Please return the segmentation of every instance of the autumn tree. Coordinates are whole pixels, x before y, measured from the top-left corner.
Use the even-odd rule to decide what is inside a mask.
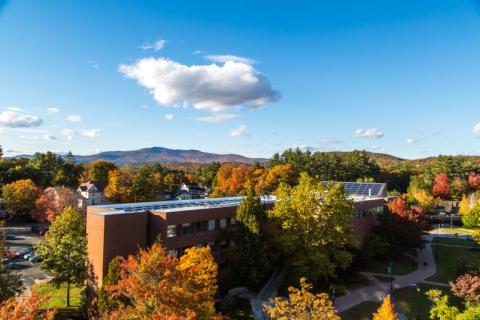
[[[258,289],[264,282],[271,271],[269,250],[266,245],[266,233],[267,215],[259,197],[255,195],[254,187],[251,182],[247,182],[246,193],[236,212],[236,218],[237,224],[231,233],[230,231],[232,259],[231,268],[241,285],[246,285],[253,289]]]
[[[78,195],[69,188],[61,187],[52,187],[46,189],[41,196],[36,199],[35,204],[35,209],[31,213],[32,218],[37,221],[41,222],[45,222],[47,221],[52,222],[65,208],[69,206],[74,207],[78,207]]]
[[[276,190],[280,183],[285,183],[289,185],[293,185],[295,181],[295,178],[293,174],[292,166],[289,164],[278,164],[267,170],[266,169],[259,179],[255,187],[257,194],[269,194]]]
[[[113,202],[119,202],[121,203],[132,202],[135,200],[132,188],[134,173],[131,167],[126,166],[116,170],[110,171],[107,185],[104,192],[107,199]]]
[[[164,174],[165,170],[161,165],[157,164],[151,165],[143,165],[135,171],[134,177],[132,183],[132,191],[134,195],[136,200],[141,202],[161,200],[163,198],[164,186]]]
[[[41,304],[48,300],[48,296],[40,296],[33,290],[30,295],[19,299],[12,298],[0,304],[0,320],[14,320],[12,319],[21,320],[53,320],[55,317],[55,310],[41,311]]]
[[[480,276],[474,276],[467,274],[462,276],[461,276],[454,282],[450,282],[450,288],[454,295],[463,299],[468,302],[473,302],[480,303]]]
[[[398,316],[395,310],[394,305],[391,300],[391,299],[390,295],[389,295],[385,297],[381,306],[373,316],[373,320],[398,320]]]
[[[32,180],[28,179],[24,180],[19,180],[8,184],[3,186],[2,195],[4,203],[6,207],[8,213],[14,216],[19,217],[24,217],[28,216],[35,206],[35,201],[40,193],[40,189],[34,184]]]
[[[244,164],[237,165],[231,164],[222,164],[217,172],[215,179],[215,185],[213,186],[212,195],[213,197],[226,196],[236,196],[242,191],[245,184],[247,180],[256,181],[254,173],[255,173],[255,169],[253,166]]]
[[[97,160],[87,165],[86,172],[87,170],[87,179],[90,181],[108,181],[109,175],[110,172],[117,169],[117,167],[114,163],[102,160]]]
[[[137,256],[130,256],[120,262],[120,278],[117,284],[106,288],[112,297],[123,297],[129,302],[104,316],[107,319],[212,319],[217,317],[214,306],[214,295],[217,289],[216,283],[217,271],[217,266],[214,260],[209,247],[187,249],[185,253],[180,259],[167,255],[164,248],[156,242],[150,249],[140,251]]]
[[[459,309],[457,307],[449,305],[449,299],[448,295],[442,295],[442,291],[434,289],[433,290],[429,290],[426,294],[429,299],[434,303],[430,310],[430,319],[436,319],[455,320],[460,313]]]
[[[292,187],[282,184],[277,191],[277,200],[273,209],[269,211],[269,215],[273,218],[278,227],[275,237],[283,251],[285,259],[297,277],[306,276],[315,283],[322,278],[335,276],[337,270],[347,268],[352,260],[352,256],[348,249],[356,243],[353,225],[354,206],[342,184],[320,184],[303,172],[297,186]]]
[[[87,267],[86,266],[86,228],[84,219],[73,207],[67,207],[53,222],[50,227],[44,238],[35,245],[37,255],[42,259],[42,269],[47,270],[51,273],[53,277],[51,283],[57,287],[66,282],[67,287],[66,298],[67,306],[70,306],[70,287],[72,284],[82,286],[86,278]]]
[[[270,300],[272,305],[264,307],[269,319],[274,320],[307,319],[339,320],[341,319],[329,298],[328,294],[324,293],[316,294],[312,293],[312,285],[308,283],[305,278],[300,278],[300,287],[299,289],[292,287],[288,288],[289,294],[288,300],[278,297]]]
[[[480,189],[480,176],[479,174],[475,172],[471,172],[469,175],[468,179],[468,183],[470,187],[474,190],[476,190]]]
[[[399,197],[387,203],[390,213],[394,214],[402,218],[418,222],[420,218],[424,213],[422,208],[414,206],[409,206],[403,198]]]
[[[462,222],[465,226],[470,227],[479,227],[480,225],[480,204],[478,204],[466,212],[462,212]]]
[[[447,199],[450,195],[450,187],[449,178],[447,174],[445,173],[439,173],[435,178],[432,193],[433,191],[433,195],[439,197],[443,199]]]

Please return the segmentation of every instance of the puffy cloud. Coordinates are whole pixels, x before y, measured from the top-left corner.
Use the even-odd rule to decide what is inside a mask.
[[[78,133],[72,129],[68,128],[65,128],[62,130],[62,134],[69,140],[73,140],[73,139]]]
[[[170,121],[174,119],[174,115],[172,114],[166,114],[165,117],[166,120]]]
[[[476,124],[472,130],[472,133],[476,134],[480,134],[480,122]]]
[[[363,130],[365,129],[360,129],[356,130],[352,136],[352,137],[357,138],[373,138],[375,139],[382,138],[384,135],[385,134],[376,128],[370,128],[372,129]]]
[[[61,110],[59,108],[55,107],[51,107],[47,108],[48,113],[54,114],[52,113],[57,113]]]
[[[43,124],[43,120],[37,116],[32,115],[25,113],[19,108],[9,108],[1,112],[0,113],[0,127],[13,128],[24,128],[35,127],[39,126]]]
[[[84,129],[80,131],[80,135],[86,137],[92,138],[97,137],[100,135],[100,129]]]
[[[231,130],[230,133],[231,136],[234,137],[244,136],[248,136],[248,134],[247,127],[244,125],[240,125],[240,126],[236,128]]]
[[[414,144],[418,142],[418,140],[412,138],[408,138],[405,142],[407,144]]]
[[[56,137],[50,134],[46,134],[42,137],[46,140],[50,140],[48,141],[55,140],[56,140]]]
[[[231,61],[240,63],[250,65],[258,63],[258,62],[249,58],[241,57],[233,55],[207,55],[203,57],[212,62],[225,63]]]
[[[191,105],[197,109],[219,112],[229,108],[233,108],[243,105],[253,108],[262,106],[275,101],[280,97],[279,93],[272,88],[268,78],[254,69],[251,65],[232,61],[228,61],[221,66],[215,64],[207,65],[196,65],[188,66],[163,58],[144,58],[131,65],[120,65],[118,70],[128,78],[137,80],[139,84],[149,89],[156,101],[161,105]]]
[[[219,113],[214,115],[199,117],[195,119],[202,122],[216,123],[231,120],[238,117],[238,115],[237,114],[227,113]]]
[[[156,52],[157,51],[159,51],[164,48],[164,47],[167,42],[166,40],[160,39],[154,43],[148,43],[141,46],[141,49],[145,50],[149,50],[152,49]]]
[[[68,115],[66,118],[67,121],[74,122],[81,122],[81,116],[77,115],[75,115],[71,114],[73,115]]]

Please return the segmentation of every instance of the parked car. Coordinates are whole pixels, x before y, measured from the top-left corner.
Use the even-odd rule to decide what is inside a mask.
[[[9,262],[5,264],[5,267],[8,269],[12,269],[16,267],[16,265],[14,261],[7,261]]]
[[[37,263],[41,261],[39,257],[35,255],[34,255],[27,260],[34,263]]]
[[[50,226],[32,226],[31,228],[31,232],[39,235],[42,236],[48,231],[49,227]]]
[[[23,247],[16,251],[14,256],[20,258],[29,253],[33,252],[33,248],[29,247]]]
[[[27,261],[29,260],[29,258],[34,256],[34,252],[30,252],[23,256],[23,259]]]

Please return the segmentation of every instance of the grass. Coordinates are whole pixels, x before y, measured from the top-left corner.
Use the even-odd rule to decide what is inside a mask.
[[[434,244],[432,249],[435,254],[438,248],[438,256],[436,257],[437,269],[437,273],[432,277],[428,279],[430,281],[446,283],[450,281],[454,281],[457,277],[457,266],[459,261],[471,262],[476,264],[480,264],[480,252],[471,250],[469,248],[461,247],[435,246]]]
[[[235,309],[223,314],[223,319],[228,320],[253,320],[254,318],[253,314],[252,313],[251,305],[249,300],[240,298],[235,298],[237,305]]]
[[[406,315],[407,319],[416,319],[419,314],[421,319],[427,319],[429,314],[429,310],[431,306],[431,302],[425,294],[428,290],[435,289],[441,290],[444,294],[448,294],[453,305],[460,305],[461,301],[457,298],[453,297],[448,288],[445,288],[422,284],[420,284],[420,293],[417,292],[416,288],[404,288],[393,291],[393,301],[398,311]],[[352,320],[356,319],[361,320],[368,320],[372,319],[372,315],[379,307],[381,303],[371,302],[366,302],[346,311],[341,314],[342,319],[347,320]]]
[[[476,242],[472,240],[467,240],[455,238],[443,238],[439,237],[437,241],[437,237],[433,239],[432,244],[436,244],[438,240],[438,243],[441,244],[450,245],[469,246],[474,247],[476,246]]]
[[[391,281],[391,277],[387,276],[383,276],[375,275],[374,277],[378,280],[382,282],[389,282]],[[393,277],[393,280],[395,280],[395,277]]]
[[[48,295],[49,299],[42,304],[41,309],[62,309],[66,308],[66,285],[63,285],[57,288],[48,283],[42,283],[34,286],[34,288],[39,295]],[[70,301],[71,307],[75,308],[79,306],[80,302],[80,294],[82,289],[78,287],[71,286],[70,293]]]
[[[462,227],[453,227],[451,228],[440,228],[438,229],[438,233],[443,234],[451,234],[468,235],[472,235],[474,231],[474,229]],[[432,233],[433,234],[435,234],[437,232],[436,228]]]
[[[387,274],[387,266],[393,261],[393,275],[405,275],[410,273],[416,270],[416,266],[414,266],[414,261],[410,258],[404,255],[401,255],[391,261],[372,261],[369,265],[364,271],[376,273]]]

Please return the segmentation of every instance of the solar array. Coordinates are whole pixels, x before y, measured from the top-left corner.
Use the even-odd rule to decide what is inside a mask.
[[[341,183],[349,194],[352,195],[379,197],[383,196],[381,193],[385,186],[385,184],[381,183],[373,183],[353,182],[335,182],[337,183]],[[322,183],[327,183],[326,181]]]
[[[161,211],[175,211],[178,209],[196,209],[220,207],[238,206],[244,198],[242,197],[226,197],[224,198],[201,199],[189,200],[177,200],[169,201],[147,202],[141,203],[119,204],[96,206],[98,207],[107,209],[105,213],[107,213],[112,210],[117,213],[118,211],[128,212]],[[265,196],[261,198],[262,203],[273,203],[276,199],[271,196]]]

